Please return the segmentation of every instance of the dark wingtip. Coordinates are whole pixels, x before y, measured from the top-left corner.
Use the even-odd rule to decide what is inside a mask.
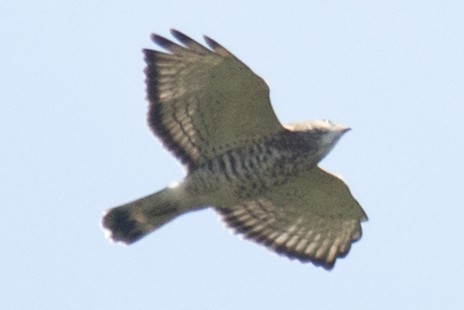
[[[115,208],[108,211],[103,217],[102,224],[109,238],[116,242],[121,242],[126,244],[130,244],[135,242],[142,238],[147,233],[143,226],[138,223],[137,221],[132,218],[130,213],[127,209],[123,208]]]
[[[219,43],[209,37],[205,35],[203,36],[205,41],[208,45],[210,47],[214,50],[218,48],[223,48]]]
[[[173,46],[174,47],[178,45],[167,39],[166,38],[156,34],[151,34],[151,37],[152,41],[161,47],[167,50],[172,50]]]
[[[177,39],[181,42],[190,41],[192,41],[192,39],[183,33],[175,29],[171,28],[170,31],[171,34]]]
[[[218,54],[224,57],[233,57],[237,59],[238,61],[238,58],[236,57],[228,50],[216,41],[205,35],[204,34],[204,39],[208,46]]]

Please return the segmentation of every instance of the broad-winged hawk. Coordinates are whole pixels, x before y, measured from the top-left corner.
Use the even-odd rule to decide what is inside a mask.
[[[318,167],[318,163],[334,146],[348,128],[326,121],[317,121],[283,125],[278,120],[271,106],[268,85],[231,53],[212,39],[204,37],[209,49],[174,29],[171,33],[182,45],[177,44],[158,35],[152,35],[153,41],[169,52],[163,52],[145,49],[147,95],[149,103],[148,124],[159,139],[187,169],[187,175],[181,183],[124,205],[111,209],[104,215],[103,224],[113,240],[129,244],[138,240],[167,222],[186,212],[211,207],[220,214],[229,227],[251,239],[285,256],[322,266],[327,269],[333,268],[336,258],[347,254],[353,241],[359,240],[362,233],[360,222],[368,218],[343,181]]]

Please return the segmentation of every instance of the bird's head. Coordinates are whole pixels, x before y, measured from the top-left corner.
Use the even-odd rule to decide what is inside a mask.
[[[328,120],[317,120],[315,121],[303,122],[285,125],[284,127],[289,130],[301,134],[306,142],[305,144],[309,149],[316,150],[321,159],[330,152],[339,140],[347,131],[351,130],[351,128],[337,124]]]

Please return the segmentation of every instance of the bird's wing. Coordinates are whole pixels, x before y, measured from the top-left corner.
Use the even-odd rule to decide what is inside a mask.
[[[152,36],[153,41],[171,53],[167,53],[146,49],[144,51],[147,66],[145,71],[149,106],[148,122],[150,127],[168,149],[185,165],[190,168],[196,167],[218,154],[239,146],[251,145],[258,139],[283,130],[271,106],[268,87],[263,80],[227,50],[212,39],[205,37],[210,50],[176,30],[171,30],[172,35],[184,45],[182,46],[157,35]]]
[[[264,245],[280,254],[305,262],[310,261],[316,265],[320,265],[327,269],[332,269],[335,263],[336,258],[345,256],[348,252],[352,243],[360,238],[362,234],[360,222],[367,220],[367,216],[361,207],[351,194],[345,183],[339,178],[317,167],[308,171],[300,173],[294,180],[283,185],[278,186],[257,197],[230,208],[216,208],[223,218],[228,226],[249,239]]]

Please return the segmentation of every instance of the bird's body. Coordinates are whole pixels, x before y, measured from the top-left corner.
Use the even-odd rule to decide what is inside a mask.
[[[266,84],[234,56],[220,45],[208,38],[207,42],[214,51],[209,50],[176,30],[173,35],[187,47],[183,47],[158,36],[154,36],[154,41],[174,53],[170,55],[146,49],[148,98],[150,102],[149,124],[168,149],[187,167],[188,175],[177,185],[111,210],[104,216],[103,225],[110,231],[111,239],[128,243],[136,241],[180,214],[212,206],[220,213],[228,225],[248,238],[263,244],[286,256],[332,268],[337,257],[347,253],[352,241],[359,239],[361,235],[360,221],[368,218],[342,181],[319,168],[317,164],[334,146],[348,128],[326,121],[308,122],[282,126],[271,108]]]
[[[304,132],[297,132],[285,131],[267,139],[263,139],[250,146],[236,148],[218,155],[207,161],[188,175],[185,181],[187,190],[192,193],[209,193],[224,189],[234,194],[234,200],[254,197],[262,191],[270,190],[275,186],[286,183],[300,172],[314,167],[325,154],[327,149],[316,149],[309,146],[322,136],[312,131]],[[219,207],[226,202],[221,200],[222,204],[212,204]],[[345,132],[340,131],[340,136]]]

